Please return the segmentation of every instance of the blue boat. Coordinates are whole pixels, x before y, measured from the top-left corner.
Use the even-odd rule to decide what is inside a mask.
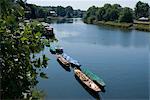
[[[70,62],[73,67],[80,67],[81,66],[79,62],[76,60],[75,60],[66,54],[64,52],[62,55],[66,60]]]

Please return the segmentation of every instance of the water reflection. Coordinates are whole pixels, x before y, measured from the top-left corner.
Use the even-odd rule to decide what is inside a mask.
[[[93,97],[97,100],[101,100],[101,98],[99,94],[97,93],[99,92],[96,92],[87,87],[85,84],[83,84],[81,80],[75,75],[74,76],[75,78],[86,91]]]
[[[61,24],[53,24],[51,25],[55,28],[55,32],[57,36],[65,41],[77,42],[81,42],[93,44],[97,44],[105,46],[114,46],[129,47],[133,47],[137,48],[144,47],[148,46],[147,41],[148,43],[148,36],[146,32],[144,32],[133,30],[128,30],[120,29],[109,27],[102,27],[94,25],[85,24],[80,20],[75,20],[74,18],[73,22],[74,20],[73,24],[64,23],[63,25]]]
[[[65,18],[61,19],[55,20],[51,23],[63,24],[61,23],[73,23],[73,19],[71,18]]]

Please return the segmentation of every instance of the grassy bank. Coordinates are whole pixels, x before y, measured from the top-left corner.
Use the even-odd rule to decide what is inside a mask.
[[[150,32],[150,22],[143,22],[137,21],[133,23],[122,23],[110,21],[104,22],[106,21],[94,21],[90,24],[102,25],[116,27],[127,29],[136,29],[137,30]],[[87,23],[89,22],[84,22]]]
[[[50,17],[46,18],[40,18],[33,19],[31,20],[35,20],[40,22],[47,21],[52,21],[66,19],[63,17]]]
[[[136,30],[146,31],[150,32],[150,21],[148,22],[136,21],[135,19],[133,26]]]
[[[145,31],[150,32],[150,25],[137,24],[133,24],[133,27],[137,30]]]
[[[42,22],[51,23],[56,22],[60,22],[60,23],[71,19],[72,18],[60,17],[49,17],[45,18],[39,18],[33,19],[31,20]]]
[[[132,24],[133,23],[120,23],[108,21],[109,22],[100,21],[96,21],[98,22],[94,22],[94,24],[101,25],[113,26],[114,27],[127,28],[127,29],[131,28]]]

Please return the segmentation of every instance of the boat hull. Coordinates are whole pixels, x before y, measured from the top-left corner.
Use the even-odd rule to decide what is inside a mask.
[[[73,68],[78,67],[76,68],[80,68],[81,65],[78,65],[71,63],[71,65]]]
[[[74,70],[75,75],[83,82],[81,83],[84,83],[87,87],[96,92],[100,92],[101,90],[97,85],[84,74],[78,69],[76,67]]]
[[[97,100],[101,100],[99,95],[98,92],[94,91],[92,90],[94,89],[91,89],[81,81],[77,75],[74,75],[75,78],[84,89],[92,96]]]
[[[71,71],[70,67],[69,67],[65,65],[61,63],[63,62],[60,62],[57,58],[57,61],[65,71],[70,72],[71,72]]]
[[[65,57],[64,59],[61,55],[56,55],[58,61],[62,64],[68,67],[70,67],[70,63],[66,60],[65,61]]]
[[[56,53],[61,54],[63,53],[63,49],[55,49],[56,51]]]
[[[51,54],[56,54],[56,51],[55,51],[51,49],[50,50]]]

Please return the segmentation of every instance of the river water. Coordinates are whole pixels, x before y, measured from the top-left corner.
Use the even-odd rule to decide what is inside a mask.
[[[64,52],[80,62],[82,66],[87,68],[99,76],[101,76],[106,83],[105,92],[101,92],[97,95],[90,93],[79,83],[74,76],[73,70],[71,68],[71,72],[67,71],[57,62],[56,57],[49,52],[49,48],[47,47],[40,53],[45,55],[50,59],[48,63],[48,68],[43,70],[48,74],[49,79],[39,79],[40,81],[38,87],[45,92],[47,100],[92,100],[96,99],[107,100],[149,100],[149,63],[148,55],[149,53],[149,43],[148,39],[150,38],[150,33],[134,30],[125,30],[116,28],[100,26],[92,25],[83,23],[80,19],[74,19],[72,23],[55,23],[50,25],[54,28],[54,31],[59,42],[64,49]]]

